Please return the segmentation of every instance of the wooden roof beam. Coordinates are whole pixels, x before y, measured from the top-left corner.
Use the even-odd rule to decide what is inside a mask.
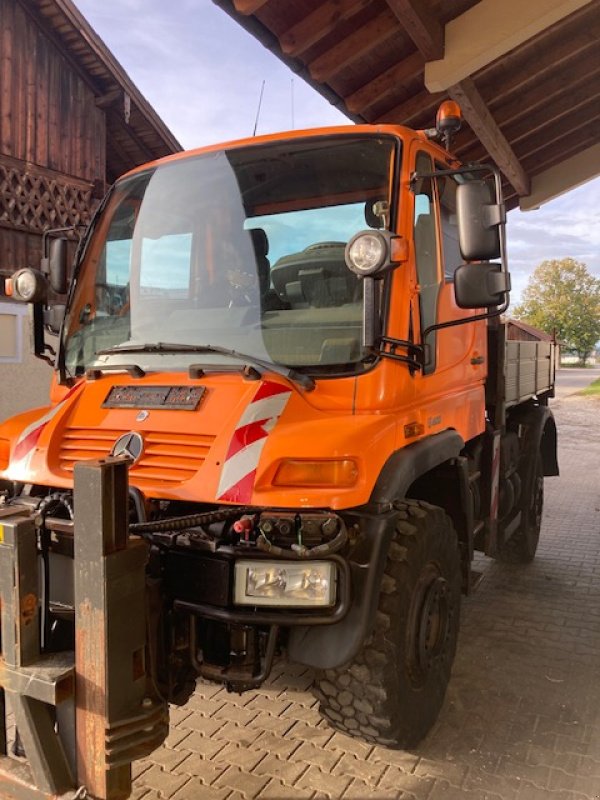
[[[561,162],[532,177],[532,193],[518,202],[522,211],[537,209],[543,204],[600,175],[600,143],[596,143]]]
[[[396,106],[374,121],[378,124],[395,124],[406,125],[414,117],[420,114],[425,114],[427,110],[437,106],[448,95],[445,93],[439,93],[431,94],[426,90],[422,91]]]
[[[324,38],[342,22],[355,15],[369,4],[372,0],[329,0],[322,3],[312,12],[282,34],[279,38],[281,48],[283,53],[291,57],[298,57]]]
[[[309,63],[308,67],[312,78],[318,82],[326,82],[344,70],[349,65],[377,47],[381,43],[399,34],[392,13],[385,10],[384,11]]]
[[[248,16],[260,10],[269,0],[234,0],[234,4],[237,11],[241,14]]]
[[[505,0],[501,3],[496,0],[481,0],[477,4],[445,26],[445,53],[444,58],[425,64],[425,85],[431,91],[442,91],[466,78],[490,63],[591,1],[585,0]]]
[[[345,98],[345,104],[352,113],[362,113],[388,95],[398,91],[406,80],[422,71],[424,63],[423,55],[419,52],[415,52],[379,75]]]
[[[386,0],[387,4],[426,60],[432,61],[444,58],[444,29],[427,8],[426,4],[419,0]]]
[[[528,195],[530,191],[530,180],[505,137],[492,116],[471,78],[466,79],[448,88],[449,96],[461,106],[463,116],[502,172],[510,182],[520,196]]]
[[[571,102],[576,104],[583,100],[592,99],[598,95],[598,80],[600,76],[600,66],[590,63],[590,67],[580,73],[578,78],[572,72],[570,84],[564,85],[557,76],[550,75],[536,86],[518,94],[497,105],[494,98],[494,103],[489,103],[495,118],[505,131],[512,142],[514,133],[512,126],[520,123],[527,133],[529,129],[529,119],[534,120],[537,113],[551,122],[555,114]],[[464,151],[479,143],[477,137],[469,135],[469,132],[465,131],[460,133],[455,143],[454,152],[463,159]],[[567,94],[569,99],[564,99]]]

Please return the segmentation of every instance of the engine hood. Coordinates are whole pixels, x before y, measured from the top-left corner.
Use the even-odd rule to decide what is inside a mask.
[[[23,414],[0,426],[0,440],[9,441],[10,459],[0,478],[63,488],[72,487],[75,463],[115,455],[128,455],[132,461],[129,473],[130,481],[148,497],[201,502],[270,505],[281,507],[350,507],[367,501],[372,487],[366,476],[378,474],[394,443],[394,420],[389,415],[353,415],[351,411],[322,410],[300,390],[275,377],[251,381],[236,373],[229,375],[209,375],[195,381],[172,374],[153,374],[133,381],[128,375],[103,375],[94,380],[80,381],[57,405]],[[278,463],[287,458],[315,459],[354,458],[360,475],[354,487],[286,487],[285,492],[271,483]]]

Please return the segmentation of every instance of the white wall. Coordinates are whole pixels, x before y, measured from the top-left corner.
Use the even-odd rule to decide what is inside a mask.
[[[21,411],[48,404],[49,389],[52,372],[51,366],[30,354],[30,332],[28,307],[17,303],[0,302],[0,421]]]

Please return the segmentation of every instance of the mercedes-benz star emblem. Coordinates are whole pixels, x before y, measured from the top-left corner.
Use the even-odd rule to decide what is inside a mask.
[[[114,444],[110,455],[117,457],[128,457],[134,464],[138,461],[143,453],[144,445],[144,441],[141,435],[136,432],[129,432],[119,437]]]

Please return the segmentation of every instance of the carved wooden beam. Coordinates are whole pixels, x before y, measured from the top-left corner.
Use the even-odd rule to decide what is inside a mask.
[[[448,88],[448,92],[451,98],[459,103],[464,117],[501,171],[507,178],[520,196],[528,195],[530,190],[530,180],[511,147],[495,121],[471,78],[467,78]]]
[[[426,60],[431,61],[443,58],[444,54],[444,28],[430,12],[423,0],[386,0],[387,4]]]
[[[382,73],[345,98],[345,104],[352,113],[362,113],[385,97],[401,88],[405,80],[423,71],[424,61],[421,52],[415,52],[403,60]]]
[[[320,4],[317,8],[280,36],[280,45],[283,52],[288,56],[297,57],[326,36],[342,22],[350,18],[370,4],[371,0],[331,0]]]

